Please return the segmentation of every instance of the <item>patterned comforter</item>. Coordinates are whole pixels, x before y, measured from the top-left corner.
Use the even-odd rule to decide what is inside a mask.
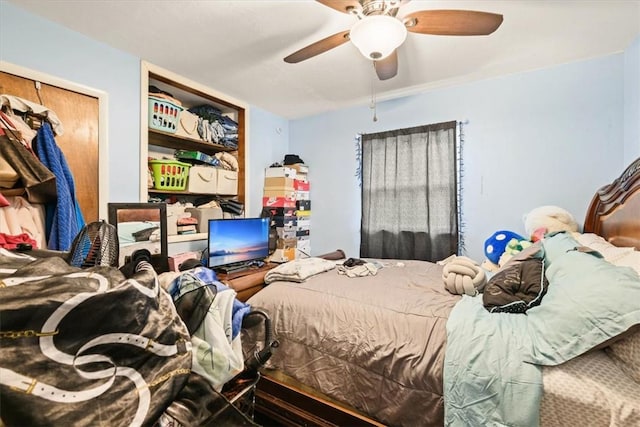
[[[175,398],[187,381],[191,371],[191,341],[186,327],[177,314],[170,296],[159,286],[156,275],[149,266],[127,281],[115,268],[98,267],[82,270],[70,266],[60,258],[46,258],[32,262],[28,259],[0,255],[0,391],[2,421],[7,425],[128,426],[152,425]]]

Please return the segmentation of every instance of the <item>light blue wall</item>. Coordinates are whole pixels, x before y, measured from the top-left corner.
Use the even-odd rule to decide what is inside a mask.
[[[551,204],[567,208],[581,224],[589,202],[595,190],[615,177],[624,168],[623,119],[623,55],[619,54],[542,70],[507,76],[433,91],[380,103],[378,107],[378,123],[373,123],[371,110],[366,106],[338,111],[293,121],[290,128],[290,148],[309,163],[312,207],[312,230],[322,230],[311,234],[312,253],[317,254],[341,248],[350,256],[359,256],[360,192],[355,176],[356,162],[354,138],[358,132],[368,133],[452,120],[469,120],[465,126],[463,210],[467,253],[475,259],[484,260],[483,241],[497,230],[507,229],[524,234],[522,216],[534,207]]]
[[[0,1],[0,60],[100,90],[108,94],[109,192],[108,201],[127,202],[139,201],[140,103],[140,59],[25,11],[5,1]],[[249,204],[252,208],[250,214],[258,216],[262,195],[263,169],[275,161],[281,160],[288,147],[289,131],[288,121],[268,112],[249,107],[249,155],[248,162],[250,183]]]
[[[0,4],[0,59],[17,65],[106,92],[108,96],[109,184],[109,201],[131,202],[139,200],[139,177],[140,81],[140,59],[131,55],[90,39],[78,33],[29,13],[3,0]]]
[[[288,153],[289,139],[289,121],[264,110],[255,107],[251,109],[250,128],[251,138],[250,149],[250,163],[246,166],[250,181],[249,195],[250,206],[246,213],[247,216],[259,216],[262,208],[262,197],[264,177],[264,169],[276,162],[282,162],[284,155]]]
[[[482,241],[500,227],[522,232],[521,216],[531,208],[544,204],[557,204],[568,209],[581,221],[594,189],[614,178],[640,151],[638,119],[640,93],[638,76],[640,43],[638,38],[623,54],[433,91],[378,104],[378,123],[372,123],[372,113],[367,106],[342,110],[290,122],[268,112],[251,107],[249,118],[249,193],[250,215],[257,215],[261,200],[263,169],[289,152],[299,154],[310,166],[312,206],[312,253],[317,254],[343,247],[349,256],[357,256],[359,247],[360,191],[355,176],[356,160],[354,138],[358,132],[372,132],[451,120],[470,120],[466,126],[464,204],[468,253],[477,258],[482,257]],[[0,59],[18,65],[107,92],[109,101],[109,201],[134,201],[138,199],[140,58],[115,49],[2,1],[0,19]]]
[[[625,127],[624,131],[625,151],[625,163],[629,164],[634,160],[640,156],[640,36],[624,51],[624,95]]]

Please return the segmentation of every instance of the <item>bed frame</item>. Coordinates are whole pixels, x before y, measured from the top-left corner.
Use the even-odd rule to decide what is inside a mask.
[[[586,215],[584,226],[584,232],[596,233],[617,246],[624,247],[634,247],[640,251],[640,158],[638,158],[616,179],[610,184],[604,186],[597,191],[592,200]]]
[[[267,426],[277,425],[288,426],[383,426],[374,420],[314,392],[299,384],[293,384],[266,371],[257,386],[255,404],[256,420]],[[600,188],[593,197],[587,212],[584,224],[584,232],[595,233],[603,237],[616,246],[634,247],[640,250],[640,158],[635,161],[613,182]]]

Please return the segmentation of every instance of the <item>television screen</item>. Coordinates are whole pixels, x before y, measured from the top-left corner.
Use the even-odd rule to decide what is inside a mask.
[[[269,256],[269,218],[235,218],[233,219],[213,219],[208,221],[208,267],[213,268],[230,264],[246,262],[256,260],[261,260]]]

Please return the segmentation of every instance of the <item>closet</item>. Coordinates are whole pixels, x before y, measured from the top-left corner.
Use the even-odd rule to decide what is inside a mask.
[[[107,182],[108,173],[105,166],[107,161],[106,138],[106,94],[59,78],[4,62],[0,62],[0,94],[15,96],[43,106],[54,112],[62,124],[64,132],[60,135],[55,135],[55,141],[65,157],[75,183],[76,198],[86,223],[106,218]],[[0,189],[0,193],[10,196],[20,194],[20,189]],[[32,128],[37,129],[40,125],[37,119],[32,121]],[[26,114],[27,122],[31,121]]]
[[[247,138],[248,105],[229,96],[148,62],[142,61],[141,66],[141,134],[140,201],[147,201],[152,198],[166,198],[171,197],[188,202],[200,199],[215,198],[219,200],[231,199],[243,205],[247,212],[246,182],[248,137]],[[223,152],[233,155],[237,162],[237,171],[235,176],[237,191],[224,193],[190,191],[186,189],[164,189],[149,188],[147,176],[149,158],[172,158],[177,150],[184,150],[201,153],[207,156],[214,156],[218,153]],[[181,102],[183,109],[203,105],[212,106],[237,123],[237,144],[233,149],[217,143],[203,141],[197,134],[191,137],[151,128],[149,121],[149,89],[150,85],[170,94]],[[206,242],[207,233],[200,231],[194,234],[178,235],[171,233],[168,238],[169,244],[187,242],[194,242],[188,246],[200,250]],[[170,220],[175,224],[175,217]],[[176,253],[171,248],[169,253]]]

